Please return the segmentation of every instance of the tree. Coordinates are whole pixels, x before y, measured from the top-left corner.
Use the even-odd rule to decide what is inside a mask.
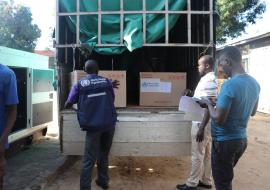
[[[26,51],[33,52],[36,46],[37,39],[41,36],[41,32],[37,25],[32,23],[32,14],[30,8],[19,5],[15,5],[11,0],[10,3],[4,3],[0,4],[0,46],[3,46],[12,48]]]
[[[261,14],[265,11],[265,7],[266,7],[265,3],[260,0],[216,0],[217,10],[219,14],[219,23],[217,27],[217,42],[221,44],[225,43],[226,42],[226,38],[235,38],[239,36],[244,32],[245,32],[245,29],[248,24],[254,24],[257,18],[261,16]]]

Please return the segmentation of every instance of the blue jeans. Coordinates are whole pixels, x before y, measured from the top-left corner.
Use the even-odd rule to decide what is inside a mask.
[[[109,179],[108,172],[108,158],[111,147],[115,129],[113,126],[113,128],[106,131],[93,133],[94,132],[87,132],[86,136],[85,145],[85,152],[82,169],[80,179],[80,190],[91,190],[92,172],[94,166],[97,161],[97,180],[103,183],[108,183]]]
[[[216,188],[216,190],[232,190],[232,181],[234,176],[234,172],[233,169],[237,163],[238,161],[245,151],[247,147],[247,140],[246,138],[244,139],[235,140],[223,141],[213,141],[212,146],[211,165],[212,163],[212,173],[214,181]]]

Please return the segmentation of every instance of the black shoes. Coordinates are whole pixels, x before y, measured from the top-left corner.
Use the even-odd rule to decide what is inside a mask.
[[[204,182],[199,181],[198,187],[200,187],[208,189],[212,189],[212,185],[208,185],[203,183]]]
[[[191,187],[186,185],[186,184],[179,185],[181,184],[179,184],[175,187],[179,190],[197,190],[197,187]]]
[[[108,189],[109,187],[108,183],[102,182],[98,180],[95,181],[98,186],[104,189]]]
[[[199,182],[198,186],[196,187],[192,187],[188,186],[185,184],[181,184],[181,185],[179,184],[175,187],[179,190],[197,190],[197,187],[198,187],[204,188],[207,189],[212,189],[212,185],[208,185],[203,183],[204,182],[199,181]]]

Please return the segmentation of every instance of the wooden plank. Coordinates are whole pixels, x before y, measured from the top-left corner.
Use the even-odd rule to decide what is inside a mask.
[[[50,123],[47,123],[40,125],[29,128],[24,129],[17,132],[13,133],[8,136],[8,143],[12,143],[16,141],[31,135],[43,129],[44,129],[50,125],[54,124],[52,122],[48,122]]]
[[[116,127],[115,135],[114,138],[114,142],[190,142],[190,138],[191,122],[119,122]],[[64,141],[77,142],[84,141],[85,133],[80,129],[77,121],[64,121],[63,135]]]
[[[120,113],[113,142],[112,155],[121,156],[167,156],[190,155],[190,145],[191,139],[190,135],[191,125],[191,121],[184,121],[180,116],[185,114],[181,113],[141,113],[139,112],[135,113],[129,112],[131,113]],[[62,137],[63,143],[63,153],[67,155],[81,155],[83,154],[85,138],[85,132],[80,129],[75,112],[62,113],[63,119]]]
[[[152,114],[156,113],[163,114],[186,114],[182,111],[178,111],[178,107],[155,107],[137,106],[129,106],[125,108],[118,108],[116,109],[118,114],[129,113],[140,114],[145,113]],[[65,110],[61,110],[61,114],[75,114],[76,112],[75,110],[69,109],[63,109]]]
[[[191,153],[191,143],[113,143],[110,155],[113,156],[171,156],[190,155]],[[82,142],[67,142],[63,142],[64,147],[63,152],[64,155],[83,155],[84,153],[84,143]]]
[[[86,133],[80,129],[80,128],[77,121],[66,123],[68,122],[64,121],[63,126],[62,132],[63,134],[63,141],[79,142],[84,141],[85,137],[85,135]]]
[[[116,129],[114,140],[116,142],[190,142],[190,136],[191,122],[189,126],[188,123],[172,122],[161,122],[163,123],[157,122],[120,122]]]
[[[162,114],[158,113],[119,113],[117,118],[119,119],[117,120],[121,122],[124,121],[132,122],[130,121],[139,122],[144,122],[142,121],[152,122],[156,121],[157,122],[162,122],[171,121],[169,122],[176,121],[183,122],[184,118],[185,118],[185,114],[180,113],[182,114],[171,113],[173,114],[167,113]],[[64,117],[64,121],[72,121],[77,120],[77,116],[74,111],[74,114],[62,114]]]

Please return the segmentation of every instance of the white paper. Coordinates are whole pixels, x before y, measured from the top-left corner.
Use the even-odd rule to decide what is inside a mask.
[[[171,93],[172,85],[172,83],[170,82],[160,82],[160,92],[163,93]]]
[[[194,99],[191,97],[186,96],[182,96],[180,100],[179,107],[179,111],[184,111],[186,115],[185,118],[186,119],[194,121],[202,121],[204,113],[204,109],[200,107],[200,106],[197,102],[196,104],[196,99]]]
[[[149,78],[145,79],[141,79],[141,92],[160,92],[160,79],[158,78]]]

